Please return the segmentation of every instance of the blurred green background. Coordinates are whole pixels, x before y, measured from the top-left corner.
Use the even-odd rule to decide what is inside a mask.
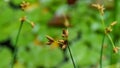
[[[0,68],[9,68],[14,50],[14,46],[19,27],[20,23],[19,19],[23,16],[27,16],[27,18],[35,23],[35,27],[31,28],[30,24],[29,24],[25,22],[22,29],[18,43],[18,47],[17,58],[15,65],[15,68],[73,68],[73,65],[68,51],[67,50],[65,54],[60,48],[51,48],[51,46],[46,45],[47,39],[46,40],[46,35],[50,35],[52,37],[56,39],[61,39],[62,37],[61,38],[62,31],[65,26],[63,25],[64,19],[63,14],[65,14],[69,20],[70,24],[69,28],[69,35],[70,47],[77,67],[80,68],[99,68],[100,53],[103,35],[103,33],[100,16],[98,12],[95,8],[91,7],[91,4],[95,3],[99,3],[104,4],[105,8],[105,13],[104,17],[105,23],[107,26],[112,22],[116,20],[118,22],[116,26],[115,26],[111,35],[114,41],[116,46],[120,46],[120,25],[119,27],[120,18],[119,20],[120,15],[119,11],[120,5],[120,0],[25,0],[31,3],[30,4],[29,9],[28,7],[24,13],[21,9],[19,5],[21,4],[22,0],[0,0]],[[119,56],[120,58],[120,53],[115,54],[112,52],[111,45],[110,41],[106,37],[105,39],[103,55],[103,68],[120,68],[120,64],[119,63],[120,61]]]

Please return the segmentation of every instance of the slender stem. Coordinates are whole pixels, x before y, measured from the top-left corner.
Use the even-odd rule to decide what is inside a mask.
[[[109,34],[106,34],[109,39],[111,43],[113,48],[115,48],[115,46],[111,37]]]
[[[114,18],[112,18],[116,21],[118,16],[117,13],[118,15],[118,10],[119,6],[118,8],[119,4],[119,0],[114,0],[114,8],[113,12],[114,14]]]
[[[15,49],[13,54],[13,58],[11,64],[11,68],[13,68],[14,64],[16,60],[17,50],[17,45],[19,38],[20,33],[23,25],[23,22],[21,22],[18,32],[15,43],[15,47],[14,45]]]
[[[76,66],[73,58],[72,53],[68,44],[67,48],[68,46],[68,50],[70,54],[70,55],[74,68],[76,68]]]
[[[101,21],[103,29],[105,30],[106,25],[105,27],[105,25],[103,16],[99,10],[99,12],[101,17]]]
[[[69,43],[68,38],[66,38],[67,46],[71,59],[73,64],[74,68],[76,68],[75,62],[73,58],[71,50],[69,46]],[[66,29],[68,30],[67,26]]]
[[[103,36],[101,48],[100,57],[100,68],[102,68],[102,61],[103,49],[104,44],[105,34]]]

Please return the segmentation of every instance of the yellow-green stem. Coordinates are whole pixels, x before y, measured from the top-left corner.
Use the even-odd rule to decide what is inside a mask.
[[[16,60],[17,56],[17,45],[19,38],[20,34],[23,24],[23,22],[21,22],[18,32],[15,43],[15,47],[14,45],[15,48],[12,59],[11,64],[11,68],[14,68],[14,64]]]
[[[113,48],[115,48],[115,46],[111,37],[109,34],[106,34],[109,39],[111,43]]]
[[[67,47],[71,58],[74,68],[77,68],[73,57],[71,50],[69,46],[69,42],[67,37],[66,41],[67,39]],[[69,29],[67,28],[66,28],[67,30]]]

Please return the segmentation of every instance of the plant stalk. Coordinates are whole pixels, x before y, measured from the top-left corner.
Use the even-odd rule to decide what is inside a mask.
[[[101,48],[100,57],[100,68],[102,68],[102,62],[103,50],[104,43],[105,37],[105,33],[103,36]]]
[[[15,43],[15,47],[14,45],[15,49],[13,55],[13,56],[11,64],[11,68],[15,67],[14,66],[14,64],[16,60],[17,50],[18,50],[17,47],[18,42],[20,34],[23,24],[23,22],[20,23],[22,24],[20,24],[18,32]]]
[[[67,47],[71,58],[74,68],[76,68],[76,67],[72,54],[71,50],[69,46],[69,44]]]

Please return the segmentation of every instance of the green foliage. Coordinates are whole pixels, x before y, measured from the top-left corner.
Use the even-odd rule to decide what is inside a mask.
[[[18,54],[17,52],[18,61],[17,59],[18,65],[16,68],[37,68],[38,66],[42,66],[46,68],[47,68],[59,65],[63,60],[64,59],[63,52],[58,48],[53,49],[49,46],[46,45],[47,40],[45,36],[48,35],[52,36],[56,39],[61,39],[61,33],[63,28],[59,27],[54,27],[47,24],[53,19],[53,17],[58,13],[63,13],[67,14],[70,18],[70,22],[71,26],[68,28],[69,32],[69,41],[71,42],[70,47],[77,66],[84,68],[88,68],[96,66],[96,68],[100,67],[98,66],[100,55],[100,51],[102,40],[102,26],[100,22],[100,17],[98,12],[90,6],[93,2],[90,0],[78,0],[76,4],[71,6],[69,6],[65,0],[28,0],[31,4],[30,10],[25,11],[25,13],[18,8],[17,9],[12,6],[10,6],[9,2],[5,2],[5,0],[0,0],[0,42],[4,42],[5,40],[10,39],[11,41],[11,45],[14,46],[20,23],[19,18],[20,18],[25,15],[26,15],[28,19],[34,22],[35,22],[35,27],[32,29],[30,25],[28,23],[24,22],[24,23],[20,36],[18,43]],[[105,40],[105,44],[108,47],[104,49],[104,53],[105,59],[103,59],[103,67],[110,68],[118,68],[120,67],[118,61],[117,63],[117,59],[119,62],[119,54],[113,54],[113,58],[115,58],[115,62],[111,60],[110,46],[108,45],[111,45],[109,41]],[[0,44],[0,68],[8,68],[10,65],[12,54],[12,52],[6,47]],[[104,17],[105,18],[105,22],[107,25],[113,21],[113,5],[110,3],[111,4],[107,4]],[[68,61],[67,61],[60,65],[60,68],[73,68],[73,67],[68,51],[67,52]],[[116,35],[118,36],[117,40],[118,40],[117,44],[119,47],[119,22],[118,25],[114,28],[116,28],[112,34],[112,36]],[[15,6],[16,6],[20,5],[21,1],[22,0],[12,0]],[[111,61],[116,63],[112,64],[114,65],[109,65]],[[36,39],[37,37],[37,42],[41,42],[40,43],[36,45]],[[119,18],[120,14],[118,13],[117,17]],[[82,36],[79,39],[78,35]],[[109,5],[110,7],[112,5],[112,6],[109,10]],[[119,19],[116,21],[120,22]],[[114,39],[116,40],[116,36]]]

